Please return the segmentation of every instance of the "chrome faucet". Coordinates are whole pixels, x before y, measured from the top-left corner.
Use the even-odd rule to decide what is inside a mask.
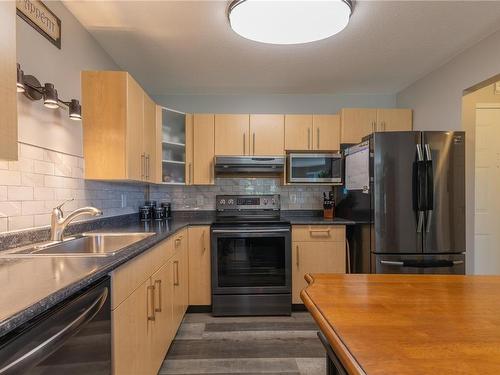
[[[50,240],[53,241],[59,242],[63,240],[63,233],[68,224],[78,217],[83,215],[100,216],[102,215],[102,211],[94,207],[86,207],[80,208],[72,212],[65,218],[63,213],[61,209],[63,205],[74,200],[74,198],[64,201],[64,202],[52,210],[51,221],[51,229]]]

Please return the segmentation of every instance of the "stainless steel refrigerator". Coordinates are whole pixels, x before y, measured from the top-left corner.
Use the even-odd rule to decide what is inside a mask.
[[[465,132],[412,131],[373,133],[366,141],[345,150],[346,175],[345,196],[352,204],[366,202],[369,208],[358,207],[358,212],[366,212],[365,230],[359,230],[366,238],[357,240],[365,245],[357,250],[366,254],[358,254],[365,272],[380,273],[412,273],[465,274]]]

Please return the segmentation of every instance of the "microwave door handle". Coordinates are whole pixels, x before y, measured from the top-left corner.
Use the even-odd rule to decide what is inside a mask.
[[[93,319],[104,304],[108,296],[108,288],[105,288],[95,300],[80,314],[56,333],[42,342],[32,349],[26,348],[25,352],[20,354],[16,351],[16,357],[11,359],[7,364],[0,364],[0,374],[5,375],[12,375],[22,373],[26,370],[37,364],[51,354],[61,346],[83,326]],[[38,333],[32,334],[29,332],[21,337],[23,342],[34,342],[38,337],[36,337]],[[22,342],[19,342],[19,347],[23,348]],[[15,341],[10,345],[16,345]]]

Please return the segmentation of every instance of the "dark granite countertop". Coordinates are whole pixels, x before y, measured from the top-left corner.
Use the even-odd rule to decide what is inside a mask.
[[[0,258],[0,279],[2,283],[2,296],[0,300],[0,336],[7,333],[101,278],[119,266],[189,225],[211,225],[215,219],[215,212],[211,211],[174,212],[173,217],[167,221],[144,223],[139,222],[136,214],[125,217],[103,219],[102,225],[99,220],[84,224],[75,224],[68,232],[72,234],[90,230],[130,232],[155,232],[156,234],[126,248],[113,256],[96,258],[46,257]],[[309,224],[313,225],[326,224],[347,225],[356,224],[351,221],[338,218],[332,220],[324,219],[317,212],[305,211],[282,211],[282,217],[294,224]],[[47,239],[48,233],[46,229],[33,233],[0,235],[2,249],[26,245],[27,242],[40,242]]]

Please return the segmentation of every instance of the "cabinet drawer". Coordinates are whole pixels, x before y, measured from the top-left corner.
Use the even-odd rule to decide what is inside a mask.
[[[149,250],[121,266],[111,273],[112,279],[112,291],[111,308],[114,309],[128,297],[135,290],[168,260],[173,254],[173,242],[169,239],[156,245]]]
[[[341,225],[294,225],[292,228],[292,241],[312,242],[326,242],[330,241],[335,242],[341,242],[345,241],[345,226]]]

